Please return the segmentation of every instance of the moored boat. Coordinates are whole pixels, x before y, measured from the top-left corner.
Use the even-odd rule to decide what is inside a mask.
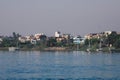
[[[9,47],[8,50],[11,51],[18,51],[20,49],[17,47]]]

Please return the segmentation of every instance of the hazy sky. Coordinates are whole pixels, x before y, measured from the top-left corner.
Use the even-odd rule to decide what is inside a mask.
[[[54,32],[59,30],[62,33],[70,33],[73,35],[82,35],[82,36],[88,33],[96,32],[100,32],[108,30],[112,30],[120,32],[120,0],[0,0],[0,35],[9,35],[13,33],[11,32],[17,32],[23,35],[25,35],[37,33],[44,33],[49,36],[55,35],[54,34]]]

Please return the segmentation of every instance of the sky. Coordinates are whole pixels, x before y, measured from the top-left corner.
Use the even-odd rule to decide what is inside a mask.
[[[120,32],[120,0],[0,0],[0,35],[11,35],[13,31],[22,35],[28,35],[38,33],[43,33],[47,35],[48,36],[53,36],[56,31],[60,31],[62,33],[74,35],[79,35],[83,36],[87,34],[92,33],[107,31],[115,31]]]

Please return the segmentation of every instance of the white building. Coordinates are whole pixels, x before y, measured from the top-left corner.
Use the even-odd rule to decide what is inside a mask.
[[[111,34],[114,33],[118,33],[115,31],[105,31],[104,33],[106,37]]]
[[[38,33],[33,36],[38,40],[40,40],[40,36],[45,34],[41,33]]]
[[[26,41],[30,41],[34,39],[34,36],[32,35],[30,36],[24,36],[26,37]]]
[[[110,35],[112,32],[113,31],[106,31],[103,33]]]
[[[0,44],[4,41],[2,40],[4,39],[0,38]]]
[[[60,37],[60,32],[58,31],[56,32],[55,33],[55,37]]]
[[[27,39],[26,37],[19,37],[18,39],[21,43],[25,43]]]

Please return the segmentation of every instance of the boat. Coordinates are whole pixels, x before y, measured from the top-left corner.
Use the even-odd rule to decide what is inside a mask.
[[[20,49],[17,47],[9,47],[8,50],[11,51],[18,51]]]

